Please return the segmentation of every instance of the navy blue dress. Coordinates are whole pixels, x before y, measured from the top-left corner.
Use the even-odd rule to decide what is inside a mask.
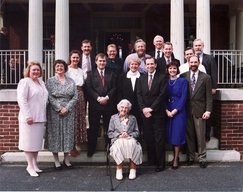
[[[176,115],[172,118],[167,117],[167,126],[166,130],[167,140],[168,143],[174,145],[180,145],[185,144],[186,140],[186,109],[185,105],[187,97],[188,81],[184,78],[177,78],[176,80],[172,80],[168,79],[167,86],[167,94],[166,105],[166,109],[170,111],[177,109],[178,111]]]

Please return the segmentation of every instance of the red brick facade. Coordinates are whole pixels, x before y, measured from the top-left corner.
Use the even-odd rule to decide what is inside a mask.
[[[230,150],[234,149],[240,152],[242,157],[243,151],[243,102],[241,101],[214,101],[214,105],[212,126],[214,127],[214,134],[219,140],[219,149],[224,150]]]
[[[226,150],[230,150],[234,149],[238,151],[243,154],[243,101],[214,101],[214,106],[212,126],[214,127],[214,136],[219,139],[219,149]],[[0,105],[0,154],[9,151],[18,151],[18,114],[19,108],[16,102],[1,102]]]
[[[19,136],[18,129],[18,116],[19,108],[17,103],[15,102],[1,102],[0,105],[0,154],[1,154],[8,151],[18,151],[18,134]]]

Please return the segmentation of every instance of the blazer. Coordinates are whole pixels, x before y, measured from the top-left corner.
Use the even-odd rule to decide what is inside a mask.
[[[20,122],[26,123],[27,118],[33,118],[34,123],[39,122],[46,122],[46,107],[48,99],[48,93],[45,86],[44,82],[40,79],[38,79],[39,83],[40,83],[41,87],[33,82],[30,78],[23,78],[25,79],[21,79],[18,85],[17,90],[17,98],[18,104],[20,108],[19,114],[19,118],[18,116]]]
[[[150,90],[149,91],[148,84],[148,76],[147,74],[140,77],[138,81],[137,90],[137,96],[139,108],[142,114],[142,117],[146,118],[145,117],[142,112],[142,111],[145,107],[149,107],[153,109],[152,114],[153,118],[161,118],[165,117],[165,102],[166,96],[167,80],[167,76],[164,74],[157,71],[156,72],[154,76]]]
[[[111,140],[111,143],[114,143],[118,138],[118,137],[123,130],[123,126],[122,126],[119,118],[119,114],[114,114],[116,115],[112,115],[110,121],[108,131],[108,136]],[[131,137],[136,139],[137,138],[139,137],[139,131],[137,121],[134,115],[129,115],[129,121],[126,133]]]
[[[195,88],[193,94],[192,92],[190,83],[191,71],[184,73],[180,76],[186,78],[188,81],[188,94],[186,107],[187,109],[187,115],[193,114],[196,118],[201,118],[203,114],[203,113],[207,111],[212,112],[212,102],[213,104],[212,92],[211,79],[209,75],[199,71],[198,78],[196,82]]]
[[[116,80],[115,75],[112,71],[105,70],[104,76],[105,84],[103,88],[102,83],[98,69],[95,69],[87,73],[87,78],[85,82],[85,86],[87,95],[87,97],[86,97],[89,102],[89,109],[92,110],[115,110],[116,106],[116,96],[115,98],[116,90]],[[107,104],[105,105],[101,105],[97,100],[97,98],[103,96],[103,97],[107,96],[108,94],[109,99]]]
[[[132,85],[131,78],[127,78],[127,73],[124,73],[120,75],[118,80],[117,87],[118,102],[122,100],[122,99],[126,99],[130,101],[132,105],[132,109],[131,109],[130,113],[136,116],[138,116],[140,115],[140,111],[138,106],[137,95],[137,88],[138,80],[141,76],[141,74],[140,73],[140,77],[136,79],[135,86],[134,90],[133,91]]]
[[[97,68],[97,66],[95,62],[95,57],[90,54],[91,65],[92,69],[93,70]],[[82,69],[82,64],[83,54],[81,54],[80,61],[78,65],[78,67]]]
[[[157,66],[157,70],[160,72],[165,74],[166,66],[167,66],[167,62],[164,57],[164,53],[163,53],[161,58],[157,59],[156,58]],[[172,61],[173,61],[177,62],[180,67],[180,61],[178,59],[174,58],[173,54],[171,55]]]
[[[212,88],[217,88],[217,78],[218,70],[216,62],[214,57],[210,55],[203,53],[203,57],[202,64],[205,68],[208,75],[211,76],[212,86]]]

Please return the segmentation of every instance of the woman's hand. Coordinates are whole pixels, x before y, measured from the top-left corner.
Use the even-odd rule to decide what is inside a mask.
[[[63,116],[67,114],[68,113],[68,109],[64,108],[62,108],[59,113],[59,115]]]
[[[33,118],[27,118],[27,120],[26,120],[29,125],[33,124]]]
[[[119,136],[118,138],[125,138],[130,137],[126,132],[122,132]]]

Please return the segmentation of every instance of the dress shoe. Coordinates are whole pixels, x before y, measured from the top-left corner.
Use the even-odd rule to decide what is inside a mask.
[[[38,168],[34,170],[38,173],[40,173],[44,171],[42,170],[41,170]]]
[[[199,162],[200,167],[202,168],[206,168],[206,163],[204,161],[200,161],[202,162]]]
[[[194,161],[192,160],[188,160],[185,164],[186,166],[190,166],[194,164]]]
[[[208,133],[205,137],[206,142],[209,142],[211,138],[209,134]]]
[[[60,165],[61,166],[57,166],[54,164],[55,169],[59,171],[63,170],[62,169],[62,166]]]
[[[95,152],[90,152],[88,151],[87,155],[88,157],[92,157],[94,153]]]
[[[66,167],[69,169],[73,169],[74,168],[72,164],[68,165],[65,163],[65,160],[63,160],[63,163],[65,166]]]
[[[161,166],[157,166],[156,171],[156,172],[160,172],[164,170],[164,166],[160,165]]]
[[[130,169],[129,178],[131,180],[135,179],[136,177],[136,169]]]
[[[123,179],[122,169],[117,169],[116,172],[116,179],[119,181]]]
[[[167,163],[166,165],[168,166],[172,166],[174,162],[174,158],[173,160]],[[179,161],[179,156],[178,158],[178,163]]]
[[[175,170],[179,168],[179,156],[176,161],[177,162],[177,166],[174,166],[174,162],[173,161],[172,168],[174,170]]]
[[[26,168],[27,172],[29,173],[31,177],[38,177],[39,176],[37,172],[32,168]]]

